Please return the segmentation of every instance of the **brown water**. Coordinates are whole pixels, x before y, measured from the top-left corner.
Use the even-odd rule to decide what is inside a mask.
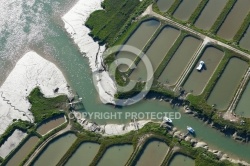
[[[125,165],[126,163],[133,151],[133,146],[131,145],[117,145],[109,148],[107,150],[97,165],[100,166],[109,166],[107,165],[114,166],[118,166]]]
[[[173,16],[178,19],[185,21],[187,21],[192,14],[198,6],[201,1],[202,0],[183,0],[180,5],[174,13]]]
[[[239,45],[241,45],[239,46],[245,49],[250,50],[250,26],[249,26],[244,35],[240,41]]]
[[[217,34],[221,37],[227,40],[232,40],[235,35],[243,22],[248,13],[250,9],[250,1],[248,0],[237,0],[237,1],[233,8],[229,14],[226,18],[224,22],[220,28]]]
[[[222,11],[223,9],[226,5],[228,1],[229,0],[209,0],[206,6],[203,10],[199,17],[195,23],[195,26],[202,29],[209,30],[215,22],[218,17]]]
[[[149,21],[142,22],[137,29],[131,36],[125,44],[126,45],[128,45],[136,47],[138,49],[142,50],[143,48],[151,38],[156,31],[160,24],[160,22],[156,20],[147,20]],[[121,48],[121,52],[118,53],[116,57],[119,58],[127,58],[133,61],[134,61],[136,57],[137,56],[132,53],[123,51],[122,50]],[[122,65],[118,68],[120,69],[118,70],[125,71],[128,69],[128,66]]]
[[[99,149],[100,145],[96,143],[87,142],[82,144],[81,144],[74,154],[72,156],[67,162],[65,165],[66,166],[77,166],[75,165],[88,166],[90,164],[97,153]]]
[[[195,95],[199,95],[203,90],[207,84],[212,75],[216,69],[219,63],[223,57],[224,53],[221,51],[213,47],[207,47],[197,63],[194,68],[188,79],[183,86],[186,91],[191,93]],[[196,70],[196,67],[199,65],[200,61],[204,61],[205,63],[205,65],[202,71],[200,72]]]
[[[158,8],[159,8],[161,12],[166,12],[171,6],[174,2],[176,0],[158,0],[157,2]]]
[[[244,117],[250,118],[250,101],[249,103],[250,95],[250,82],[248,82],[248,84],[242,95],[240,100],[235,110],[236,114],[237,114]]]
[[[170,85],[174,85],[175,84],[182,73],[187,66],[187,65],[191,58],[193,56],[200,45],[201,43],[201,41],[193,37],[189,36],[187,37],[186,37],[179,47],[164,70],[159,78],[159,81],[163,83],[166,83]]]
[[[142,153],[142,154],[136,164],[136,166],[147,166],[145,165],[151,166],[155,165],[156,166],[161,164],[167,154],[169,148],[166,143],[162,142],[158,140],[153,140],[153,141],[148,142],[146,147]]]
[[[60,160],[70,147],[76,139],[77,138],[74,134],[70,133],[63,135],[58,137],[54,139],[46,146],[37,159],[34,163],[33,165],[36,166],[55,166]]]
[[[39,140],[39,138],[35,136],[33,136],[29,138],[24,144],[13,156],[7,163],[6,166],[14,166],[19,165],[32,150],[38,142]]]
[[[163,29],[154,42],[150,47],[146,54],[150,61],[153,67],[154,72],[155,71],[166,55],[176,40],[180,34],[180,31],[171,27],[168,26],[164,28]],[[138,80],[142,80],[146,81],[147,75],[145,66],[143,62],[144,61],[140,61],[137,67],[132,73],[130,76],[131,79]],[[152,76],[151,74],[150,77]]]
[[[224,71],[221,77],[216,84],[211,93],[207,101],[207,103],[211,105],[215,104],[217,109],[224,110],[226,110],[230,103],[236,91],[238,86],[239,86],[240,82],[246,71],[248,67],[248,64],[244,61],[237,58],[232,58],[229,62]]]
[[[37,132],[41,134],[42,135],[46,134],[47,132],[57,127],[65,122],[65,118],[64,117],[60,117],[60,118],[51,119],[51,120],[45,122],[40,126],[37,128]]]
[[[176,154],[171,160],[169,166],[195,166],[195,161],[191,158],[181,154]]]

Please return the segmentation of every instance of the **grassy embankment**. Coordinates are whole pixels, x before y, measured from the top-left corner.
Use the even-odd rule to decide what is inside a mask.
[[[156,139],[165,142],[169,146],[171,150],[175,146],[179,147],[178,153],[181,153],[195,159],[196,164],[200,165],[201,164],[207,164],[211,163],[215,166],[226,165],[234,165],[227,161],[222,162],[217,159],[215,155],[201,148],[193,148],[191,143],[187,142],[183,140],[178,142],[178,139],[172,136],[166,132],[166,129],[160,127],[160,125],[156,123],[148,123],[141,129],[137,131],[131,131],[131,132],[121,136],[104,137],[98,134],[92,133],[78,128],[80,127],[76,124],[77,131],[75,132],[78,138],[75,142],[69,149],[62,158],[57,165],[57,166],[65,164],[71,156],[75,153],[77,149],[82,143],[87,142],[92,142],[100,144],[100,148],[97,154],[90,165],[97,165],[100,160],[108,148],[116,145],[129,144],[133,145],[134,151],[125,165],[131,165],[135,164],[143,152],[146,147],[146,144],[150,141]],[[166,156],[164,163],[168,163],[172,156],[176,154],[176,153],[171,153]],[[144,137],[143,141],[139,140]],[[78,131],[81,130],[81,132]]]

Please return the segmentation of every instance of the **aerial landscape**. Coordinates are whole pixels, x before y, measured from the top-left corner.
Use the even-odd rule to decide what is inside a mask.
[[[0,123],[0,166],[62,166],[125,166],[250,166],[250,0],[245,0],[1,0],[0,13]]]

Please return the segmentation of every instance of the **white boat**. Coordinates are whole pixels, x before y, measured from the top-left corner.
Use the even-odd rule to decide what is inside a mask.
[[[163,116],[163,121],[167,123],[172,123],[172,120],[169,118],[165,116],[164,118]]]
[[[199,65],[196,69],[199,71],[201,71],[205,63],[203,62],[205,61],[200,61]]]
[[[189,126],[187,126],[187,130],[191,133],[194,133],[195,132],[193,128]]]

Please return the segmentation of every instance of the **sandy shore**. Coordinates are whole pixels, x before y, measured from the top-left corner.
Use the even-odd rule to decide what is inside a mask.
[[[91,13],[97,10],[102,10],[101,5],[102,0],[79,0],[73,8],[61,18],[64,22],[66,31],[70,34],[74,41],[78,46],[83,56],[88,58],[90,67],[93,73],[93,76],[95,83],[96,88],[99,93],[100,100],[104,103],[114,103],[114,95],[116,92],[116,87],[113,81],[109,75],[107,71],[103,71],[102,63],[103,59],[102,60],[102,55],[105,50],[105,46],[99,46],[98,42],[96,42],[88,35],[90,31],[85,25],[85,23],[89,17]]]
[[[3,84],[0,88],[1,97],[0,98],[0,122],[1,120],[0,129],[0,134],[2,134],[13,121],[13,119],[20,119],[29,121],[33,122],[34,118],[29,109],[31,106],[27,98],[27,97],[34,88],[39,86],[43,94],[47,97],[54,97],[60,94],[64,94],[71,95],[67,87],[67,83],[61,71],[57,67],[57,66],[43,58],[34,52],[28,52],[18,61],[16,65]],[[54,93],[54,89],[59,88],[58,93]]]

